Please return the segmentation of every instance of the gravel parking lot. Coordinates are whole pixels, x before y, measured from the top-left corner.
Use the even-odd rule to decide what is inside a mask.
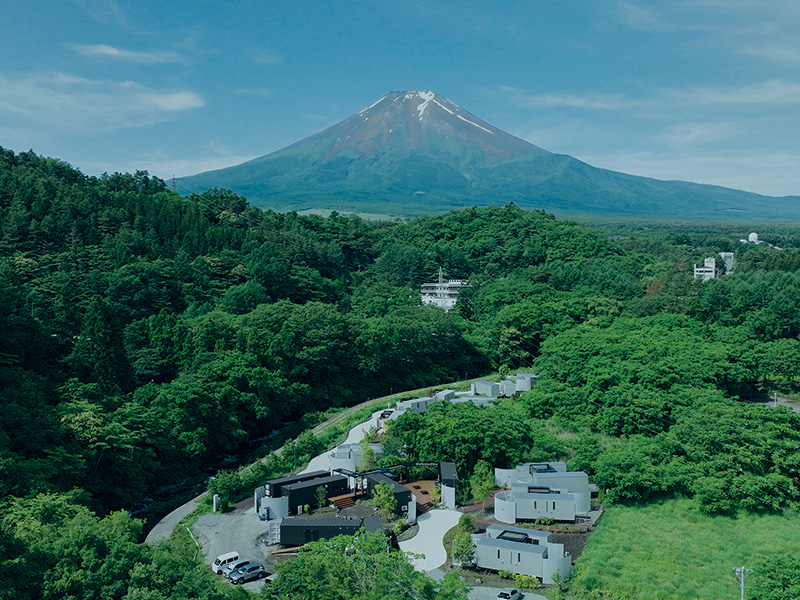
[[[219,555],[232,551],[237,551],[241,557],[248,558],[254,562],[262,562],[269,571],[273,570],[267,561],[271,548],[264,543],[264,537],[267,532],[267,523],[259,520],[254,510],[252,498],[238,503],[231,512],[223,513],[211,513],[201,516],[192,527],[200,542],[209,568],[214,559]],[[264,580],[256,580],[243,585],[246,589],[255,590],[260,589],[264,584]]]

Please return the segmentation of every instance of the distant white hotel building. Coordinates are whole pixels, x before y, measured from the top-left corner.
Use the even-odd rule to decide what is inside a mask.
[[[437,282],[423,284],[421,290],[421,298],[422,304],[432,304],[447,311],[453,307],[456,303],[458,296],[460,290],[469,285],[467,280],[461,279],[452,279],[445,281],[443,277],[443,272],[440,266]]]
[[[699,278],[703,281],[716,278],[733,271],[733,266],[734,252],[720,252],[721,264],[717,264],[717,259],[713,257],[705,258],[703,266],[694,265],[694,280]]]

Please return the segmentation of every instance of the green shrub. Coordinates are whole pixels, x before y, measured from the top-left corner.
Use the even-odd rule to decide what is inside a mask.
[[[517,587],[524,590],[534,590],[540,587],[541,584],[538,578],[525,574],[517,573],[513,577]]]
[[[498,574],[501,578],[508,579],[513,579],[515,575],[516,574],[511,571],[507,570],[500,570],[499,569]]]

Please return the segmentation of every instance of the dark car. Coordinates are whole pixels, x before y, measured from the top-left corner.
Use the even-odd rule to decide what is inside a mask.
[[[230,581],[235,584],[239,584],[256,579],[266,577],[267,573],[261,563],[251,563],[232,572],[227,576]]]

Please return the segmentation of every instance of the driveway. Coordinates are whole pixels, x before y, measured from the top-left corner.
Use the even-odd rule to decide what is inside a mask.
[[[201,495],[174,510],[159,521],[148,534],[145,541],[149,544],[153,544],[164,539],[169,538],[175,528],[181,520],[196,510],[200,500],[204,494]]]
[[[347,439],[343,444],[357,444],[361,442],[364,436],[374,425],[376,417],[382,410],[374,413],[368,420],[353,427],[349,432]],[[330,454],[333,450],[327,450],[312,459],[306,467],[299,474],[304,474],[314,471],[330,469]]]
[[[448,558],[442,542],[444,534],[458,523],[462,513],[454,510],[436,509],[421,515],[417,520],[420,529],[414,538],[399,543],[401,550],[417,554],[423,554],[424,558],[417,558],[410,561],[417,570],[427,572],[443,565]]]

